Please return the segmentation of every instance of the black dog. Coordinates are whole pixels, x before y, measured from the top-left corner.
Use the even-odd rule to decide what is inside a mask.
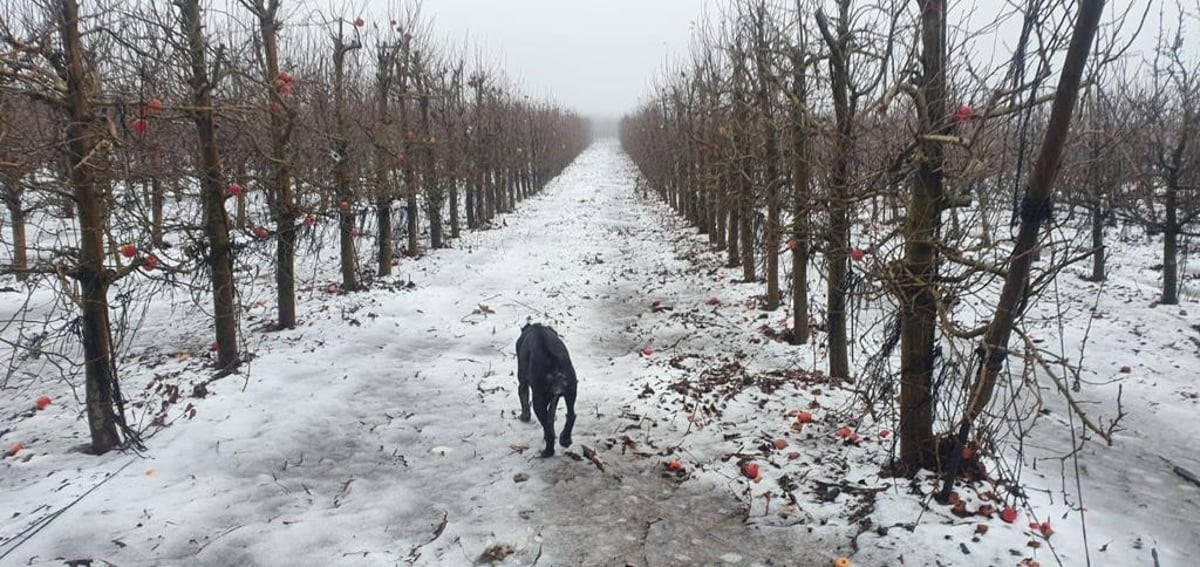
[[[550,327],[539,324],[525,324],[516,345],[518,364],[519,395],[521,406],[520,420],[530,422],[530,392],[531,388],[533,410],[543,428],[546,447],[541,453],[544,458],[554,455],[555,432],[554,427],[555,414],[560,397],[565,399],[567,411],[566,422],[560,438],[562,447],[571,446],[571,435],[575,419],[574,406],[577,388],[577,378],[566,347],[556,332]]]

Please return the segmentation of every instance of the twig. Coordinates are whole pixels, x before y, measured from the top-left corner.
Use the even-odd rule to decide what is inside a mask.
[[[1066,399],[1072,411],[1079,416],[1082,422],[1087,428],[1106,441],[1108,445],[1112,445],[1112,433],[1115,429],[1117,424],[1124,415],[1119,409],[1118,416],[1111,422],[1108,431],[1102,428],[1089,418],[1072,395],[1069,388],[1060,377],[1055,374],[1044,358],[1037,353],[1036,346],[1028,335],[1019,329],[1014,329],[1022,338],[1026,345],[1027,351],[1052,380],[1058,390]]]
[[[213,543],[226,535],[245,526],[240,524],[227,529],[219,534],[215,537],[208,541],[203,545],[195,552],[194,556],[198,556],[206,548]]]
[[[60,516],[90,494],[113,478],[134,462],[135,459],[130,459],[126,464],[122,466],[65,506],[28,527],[14,538],[17,542],[2,554],[0,554],[0,560],[5,558]]]
[[[448,523],[448,512],[443,511],[443,517],[440,522],[436,527],[431,538],[424,543],[412,547],[406,561],[411,564],[415,562],[421,555],[420,551],[423,547],[432,543],[442,535]]]
[[[1190,471],[1189,470],[1179,466],[1174,466],[1173,470],[1176,474],[1198,486],[1200,486],[1200,477]]]

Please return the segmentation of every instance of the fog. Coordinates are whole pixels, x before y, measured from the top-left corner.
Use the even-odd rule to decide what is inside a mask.
[[[598,118],[615,117],[633,110],[639,98],[648,93],[650,81],[668,58],[677,59],[687,52],[692,23],[700,18],[706,0],[424,0],[421,13],[431,21],[436,35],[459,42],[470,33],[471,43],[483,47],[485,54],[506,70],[530,95],[553,99],[585,115]]]
[[[504,70],[523,92],[538,98],[553,100],[593,119],[598,135],[611,135],[617,117],[632,111],[651,90],[651,83],[668,62],[677,63],[686,57],[694,24],[708,15],[718,15],[729,0],[423,0],[420,7],[422,19],[431,24],[436,39],[460,45],[467,41],[473,50],[467,56],[473,60],[478,52],[489,66]],[[969,30],[988,30],[972,42],[970,59],[993,65],[1009,56],[1019,33],[1020,19],[1014,15],[1012,4],[982,0],[960,4],[955,11]],[[1160,15],[1155,7],[1129,53],[1135,65],[1151,55]],[[1110,22],[1130,8],[1131,21],[1120,29],[1119,36],[1132,34],[1148,0],[1116,0],[1108,3],[1106,20]],[[366,12],[383,15],[396,0],[362,0]],[[1168,0],[1164,15],[1169,22],[1175,18],[1176,7]],[[1112,41],[1104,37],[1112,28],[1101,32],[1101,42]]]

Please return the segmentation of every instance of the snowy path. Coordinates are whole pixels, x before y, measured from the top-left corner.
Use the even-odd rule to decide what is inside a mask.
[[[639,419],[622,410],[637,396],[648,368],[630,324],[646,311],[648,290],[667,285],[664,266],[680,263],[670,243],[678,234],[634,195],[634,169],[614,142],[601,142],[589,149],[541,195],[521,204],[501,229],[468,235],[455,246],[400,268],[417,284],[415,290],[313,298],[306,309],[326,309],[298,331],[264,337],[244,393],[239,377],[216,384],[191,423],[170,428],[153,439],[148,459],[135,461],[4,560],[22,563],[87,556],[123,566],[161,564],[388,565],[407,560],[430,565],[471,564],[492,544],[512,546],[512,564],[714,564],[825,563],[834,544],[809,557],[795,530],[747,527],[732,491],[664,477],[660,458],[636,458],[605,441],[631,434],[652,445],[660,415]],[[564,454],[547,460],[536,458],[539,426],[517,421],[513,345],[526,316],[555,325],[570,347],[581,380],[574,454],[584,445],[598,449],[606,470]],[[52,472],[63,464],[33,460],[15,483],[25,489],[6,503],[33,516],[58,507],[88,487],[63,484]],[[116,454],[101,467],[79,455],[79,466],[94,466],[93,482],[131,460]],[[707,292],[687,282],[669,282],[698,298]],[[482,303],[496,312],[487,316],[471,313]]]

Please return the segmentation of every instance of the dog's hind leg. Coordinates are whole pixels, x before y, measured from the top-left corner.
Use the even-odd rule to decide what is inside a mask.
[[[535,400],[534,410],[543,428],[544,438],[546,447],[541,454],[542,457],[549,457],[554,455],[555,430],[554,425],[556,408],[559,400],[559,396],[551,396],[549,402],[544,405],[540,404]]]
[[[519,384],[518,392],[521,406],[520,420],[524,422],[531,422],[529,395],[530,396],[529,385],[523,382]]]
[[[524,422],[531,422],[530,409],[529,363],[527,360],[528,355],[518,354],[518,393],[521,407],[520,420]]]
[[[576,416],[574,408],[576,395],[576,391],[573,388],[564,395],[567,411],[565,424],[560,437],[560,444],[564,447],[569,447],[572,443],[572,432]]]

